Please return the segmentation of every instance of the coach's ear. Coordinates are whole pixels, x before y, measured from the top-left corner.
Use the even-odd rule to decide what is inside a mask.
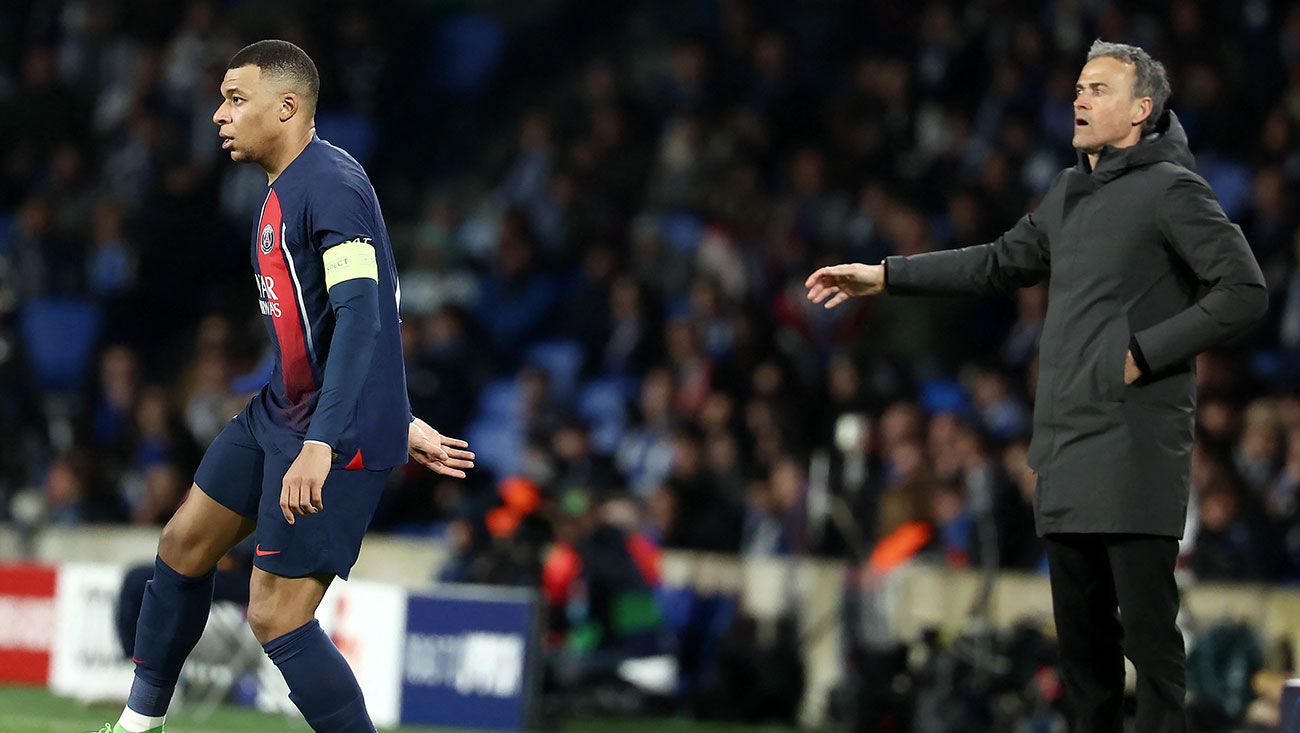
[[[282,95],[279,113],[279,118],[282,123],[288,121],[294,117],[302,108],[301,101],[297,94],[292,92],[286,92]]]

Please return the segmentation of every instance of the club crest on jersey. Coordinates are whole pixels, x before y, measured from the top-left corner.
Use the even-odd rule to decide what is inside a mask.
[[[263,229],[261,234],[260,247],[263,254],[270,254],[274,246],[274,229],[272,225],[268,223]]]

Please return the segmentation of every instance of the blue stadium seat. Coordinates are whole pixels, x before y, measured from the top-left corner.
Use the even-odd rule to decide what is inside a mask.
[[[693,252],[697,247],[704,233],[703,224],[697,215],[684,211],[675,211],[661,216],[659,234],[663,241],[676,251],[686,253]]]
[[[476,413],[477,419],[500,422],[515,422],[519,414],[520,402],[520,394],[517,382],[513,377],[494,380],[486,384],[480,392]]]
[[[316,118],[318,135],[324,140],[345,150],[364,166],[369,163],[378,138],[375,124],[370,119],[354,113],[342,111],[317,112]]]
[[[20,332],[29,367],[37,385],[47,391],[75,391],[82,387],[91,362],[101,329],[102,315],[98,307],[88,300],[76,298],[51,298],[34,299],[23,307],[20,314]]]
[[[1205,178],[1217,197],[1223,209],[1230,219],[1236,220],[1244,214],[1249,206],[1253,183],[1253,176],[1251,170],[1241,163],[1226,157],[1212,154],[1197,155],[1197,171]]]
[[[538,343],[526,352],[524,363],[539,368],[546,372],[550,378],[552,393],[558,397],[564,398],[573,392],[584,358],[583,348],[578,342],[569,340],[557,340]]]
[[[580,416],[589,424],[592,445],[599,451],[607,453],[614,451],[621,439],[627,423],[627,405],[639,389],[639,385],[635,379],[612,378],[601,378],[585,383],[578,392],[577,407]]]
[[[466,427],[464,439],[469,443],[476,455],[475,466],[487,469],[498,477],[517,473],[521,467],[524,442],[523,430],[517,425],[487,418],[480,417]]]
[[[924,382],[920,385],[919,404],[928,413],[932,415],[943,414],[952,414],[964,419],[970,419],[972,415],[972,408],[969,396],[959,382],[943,379],[935,379]]]

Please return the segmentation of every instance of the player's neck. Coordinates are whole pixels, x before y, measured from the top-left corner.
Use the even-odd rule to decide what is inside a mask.
[[[305,149],[310,143],[314,137],[315,129],[314,125],[289,140],[281,148],[281,152],[263,166],[268,176],[268,185],[272,185],[280,175]]]

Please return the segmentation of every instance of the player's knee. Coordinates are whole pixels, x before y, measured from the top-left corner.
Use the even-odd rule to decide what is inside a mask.
[[[213,558],[202,540],[202,532],[198,531],[178,513],[163,527],[158,546],[158,556],[172,569],[183,575],[197,577],[209,572],[219,558]]]
[[[264,644],[277,636],[275,615],[268,604],[253,601],[249,606],[247,612],[247,620],[250,628],[259,642]]]
[[[304,618],[302,614],[271,601],[259,601],[255,598],[248,607],[247,618],[250,628],[259,642],[265,644],[274,639],[295,630],[311,619],[309,615]]]
[[[184,572],[178,565],[185,565],[185,533],[182,527],[182,523],[175,515],[164,527],[161,533],[158,546],[158,555],[166,564],[179,572]]]

